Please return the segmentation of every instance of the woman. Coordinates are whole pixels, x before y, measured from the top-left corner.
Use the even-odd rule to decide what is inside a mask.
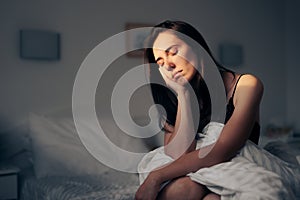
[[[136,199],[220,199],[220,196],[212,192],[204,185],[192,180],[188,175],[201,169],[213,166],[230,160],[238,154],[248,140],[258,143],[260,129],[259,124],[259,108],[263,92],[263,83],[256,77],[249,74],[238,74],[223,67],[216,61],[201,34],[189,24],[179,21],[166,21],[154,27],[150,35],[147,46],[154,47],[146,49],[145,54],[148,63],[157,63],[150,66],[150,79],[153,83],[162,78],[167,87],[157,84],[150,84],[155,103],[160,104],[165,108],[166,114],[161,113],[164,123],[162,128],[165,132],[163,149],[161,153],[172,162],[161,163],[157,167],[144,177],[141,185],[136,193]],[[199,147],[199,134],[209,123],[211,115],[211,101],[207,87],[199,71],[201,63],[196,47],[183,38],[181,34],[188,36],[197,42],[209,55],[218,68],[224,83],[228,103],[224,128],[222,125],[217,142]],[[193,104],[199,104],[200,120],[196,121],[195,113],[198,113]],[[156,159],[150,155],[141,162],[147,164]],[[196,101],[191,98],[193,91],[196,95]],[[201,152],[206,152],[207,156],[201,156]],[[156,150],[152,155],[158,154]],[[191,85],[191,90],[187,85]]]

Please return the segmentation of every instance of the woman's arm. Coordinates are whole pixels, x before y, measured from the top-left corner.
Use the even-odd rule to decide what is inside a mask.
[[[195,98],[190,92],[191,88],[187,85],[188,83],[182,76],[175,81],[174,82],[171,72],[166,70],[164,67],[160,67],[159,70],[161,74],[167,85],[175,91],[177,95],[178,103],[175,125],[174,127],[166,124],[164,128],[168,131],[165,133],[164,144],[165,148],[164,149],[166,154],[170,156],[174,159],[178,158],[183,154],[195,150],[196,144],[195,140],[196,128],[194,125],[193,119],[191,102],[191,98]]]
[[[183,155],[169,165],[154,171],[148,176],[151,180],[160,184],[164,182],[187,174],[199,170],[200,168],[209,167],[222,162],[227,161],[236,155],[239,150],[243,147],[250,134],[258,112],[259,112],[259,106],[263,92],[263,85],[257,78],[251,75],[245,75],[240,79],[234,98],[235,109],[230,119],[223,128],[219,138],[210,151],[205,157],[201,158],[199,156],[199,150],[192,151]]]
[[[175,159],[179,158],[181,155],[195,150],[196,145],[195,138],[195,134],[196,132],[193,120],[191,103],[190,98],[190,94],[188,90],[184,90],[177,93],[178,102],[178,106],[176,118],[175,127],[174,128],[169,126],[168,128],[164,127],[169,131],[165,133],[164,141],[165,153]]]

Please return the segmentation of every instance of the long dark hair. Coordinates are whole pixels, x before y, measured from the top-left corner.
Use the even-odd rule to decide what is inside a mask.
[[[176,96],[170,89],[163,85],[164,82],[159,72],[157,64],[156,64],[152,48],[145,48],[145,62],[149,63],[150,79],[150,85],[154,103],[162,105],[166,112],[166,116],[161,112],[162,121],[165,120],[169,125],[175,126],[177,110],[178,106],[178,101]],[[220,72],[227,71],[233,72],[229,70],[224,67],[215,59],[202,35],[192,26],[186,22],[178,21],[171,21],[167,20],[155,26],[147,39],[147,47],[151,47],[159,34],[167,30],[168,29],[173,30],[175,35],[182,39],[180,35],[175,33],[177,32],[181,33],[199,43],[209,55],[212,59],[218,68]],[[211,113],[211,101],[208,88],[204,80],[197,69],[196,75],[190,80],[190,84],[195,92],[197,98],[197,102],[191,102],[194,103],[198,103],[199,107],[200,119],[198,122],[194,122],[197,132],[201,132],[205,125],[210,121]],[[194,47],[189,41],[186,41],[189,46]],[[152,66],[155,65],[156,67]]]

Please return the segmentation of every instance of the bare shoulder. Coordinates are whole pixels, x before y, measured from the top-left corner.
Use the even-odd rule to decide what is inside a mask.
[[[244,74],[240,79],[238,84],[237,87],[243,87],[251,89],[254,89],[262,92],[263,90],[263,84],[261,80],[257,77],[251,74]]]
[[[243,98],[241,99],[249,98],[253,100],[256,99],[260,101],[261,98],[263,94],[264,88],[262,81],[257,77],[251,74],[244,74],[240,79],[237,86],[236,90],[236,94],[237,98]]]

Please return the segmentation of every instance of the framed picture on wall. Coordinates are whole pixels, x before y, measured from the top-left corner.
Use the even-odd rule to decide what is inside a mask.
[[[127,54],[128,57],[139,57],[143,56],[143,52],[144,42],[147,37],[149,33],[149,29],[141,29],[139,30],[130,32],[126,32],[126,49],[128,50],[132,49],[136,49],[138,50],[130,51]],[[126,23],[125,28],[125,30],[128,30],[138,28],[149,27],[153,27],[153,25],[145,23]]]
[[[60,34],[56,32],[45,30],[21,29],[23,30],[20,30],[20,57],[23,59],[27,59],[48,60],[59,60],[60,58]]]

